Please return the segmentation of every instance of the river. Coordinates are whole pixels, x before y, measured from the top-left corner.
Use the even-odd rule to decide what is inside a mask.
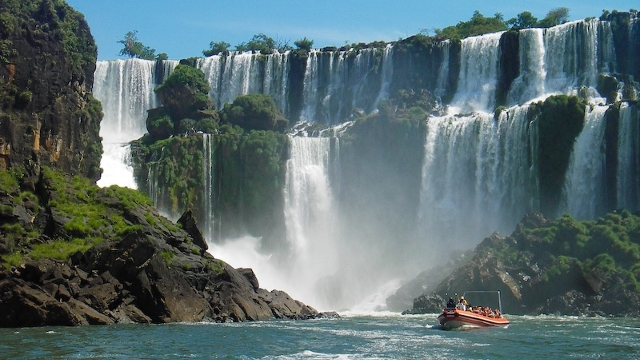
[[[0,329],[0,358],[13,359],[177,359],[182,358],[203,359],[525,359],[596,358],[640,358],[640,318],[590,318],[555,316],[508,316],[511,322],[508,328],[468,329],[448,331],[437,329],[436,314],[403,316],[390,313],[358,314],[342,313],[340,318],[303,321],[275,321],[219,324],[209,323],[150,325],[129,325]]]

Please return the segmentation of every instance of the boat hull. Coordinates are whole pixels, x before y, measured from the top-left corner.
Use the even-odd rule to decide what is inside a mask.
[[[485,327],[501,327],[509,325],[509,321],[503,317],[489,317],[473,312],[456,309],[444,309],[442,313],[438,318],[440,324],[443,328],[448,329],[456,328],[464,326]]]

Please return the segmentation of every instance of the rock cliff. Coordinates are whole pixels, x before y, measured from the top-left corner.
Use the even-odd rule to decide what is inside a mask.
[[[44,167],[35,183],[36,192],[22,191],[18,180],[0,192],[2,236],[0,251],[4,263],[13,266],[0,268],[0,327],[129,323],[160,323],[186,321],[235,321],[280,319],[302,319],[320,316],[316,310],[290,297],[282,291],[268,291],[260,288],[258,280],[251,269],[236,269],[206,252],[207,246],[190,213],[185,213],[176,226],[158,214],[145,197],[132,190],[115,187],[99,188],[78,177],[71,179]]]
[[[0,1],[0,169],[22,166],[29,170],[34,164],[55,166],[71,174],[78,174],[96,180],[100,177],[100,158],[102,151],[99,129],[102,112],[100,104],[91,94],[97,54],[97,48],[84,17],[61,1],[44,0],[14,1]]]
[[[448,296],[462,295],[465,290],[501,290],[504,313],[536,315],[541,314],[620,316],[640,316],[640,295],[636,274],[640,268],[638,264],[638,243],[640,239],[638,231],[639,217],[624,211],[620,214],[613,213],[595,221],[578,222],[566,215],[554,221],[549,221],[539,214],[530,214],[525,216],[510,236],[503,237],[495,232],[476,247],[473,258],[467,263],[454,271],[431,292],[421,295],[414,300],[412,313],[436,313],[441,311]],[[468,297],[472,305],[497,306],[497,297],[493,295],[491,304],[482,303],[479,297]]]

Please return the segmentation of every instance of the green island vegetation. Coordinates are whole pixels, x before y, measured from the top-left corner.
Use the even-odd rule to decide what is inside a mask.
[[[598,278],[618,277],[623,279],[628,291],[640,292],[640,217],[625,210],[618,212],[611,212],[596,220],[590,221],[579,221],[566,214],[545,226],[525,230],[512,242],[512,246],[482,248],[481,252],[494,252],[504,263],[513,265],[522,262],[549,261],[538,265],[549,268],[545,274],[545,279],[552,284],[564,277],[574,267],[587,276]],[[533,252],[534,259],[524,259]]]
[[[154,185],[147,192],[159,202],[155,205],[169,210],[172,216],[178,216],[184,208],[192,208],[200,219],[204,214],[202,193],[207,189],[220,189],[215,201],[217,208],[224,208],[225,223],[245,223],[245,227],[257,234],[259,229],[268,228],[281,213],[282,200],[280,194],[284,181],[287,152],[287,137],[284,133],[288,123],[270,96],[259,94],[250,94],[237,97],[232,103],[217,112],[208,96],[209,86],[202,71],[184,62],[177,66],[170,76],[155,90],[162,106],[149,111],[147,122],[148,134],[133,143],[132,150],[136,165],[135,174],[138,183]],[[216,176],[213,184],[205,184],[202,170],[204,161],[209,161]],[[210,149],[205,149],[203,136],[214,134],[210,141]]]
[[[141,192],[116,186],[101,188],[86,178],[79,176],[71,177],[54,168],[42,167],[41,178],[42,189],[35,190],[26,190],[21,187],[22,171],[16,168],[0,171],[0,191],[2,191],[0,211],[1,224],[0,229],[0,244],[4,248],[2,262],[5,268],[18,265],[29,259],[51,258],[64,261],[77,252],[84,252],[96,244],[106,241],[116,241],[128,234],[140,230],[142,225],[134,225],[129,219],[130,213],[142,211],[148,223],[174,230],[178,227],[162,217],[155,211],[149,198]],[[50,216],[50,223],[46,221]]]

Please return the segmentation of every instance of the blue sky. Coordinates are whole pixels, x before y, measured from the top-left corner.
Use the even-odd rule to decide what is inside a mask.
[[[180,59],[195,56],[202,56],[202,51],[209,48],[210,41],[225,41],[234,46],[242,42],[247,42],[253,35],[261,33],[291,45],[295,40],[306,37],[314,41],[314,47],[339,46],[356,42],[370,42],[376,40],[393,41],[413,35],[424,29],[442,28],[469,20],[476,9],[487,17],[499,12],[507,19],[514,17],[520,12],[529,11],[538,18],[543,18],[549,10],[562,6],[569,8],[571,20],[600,16],[603,9],[625,11],[640,7],[636,0],[605,1],[571,0],[560,2],[548,0],[539,0],[530,2],[486,0],[482,1],[451,0],[447,1],[393,0],[382,1],[368,0],[181,0],[67,0],[68,4],[84,14],[99,49],[98,59],[103,60],[116,59],[122,46],[119,42],[128,31],[137,30],[139,41],[161,53],[167,53],[170,59]]]

